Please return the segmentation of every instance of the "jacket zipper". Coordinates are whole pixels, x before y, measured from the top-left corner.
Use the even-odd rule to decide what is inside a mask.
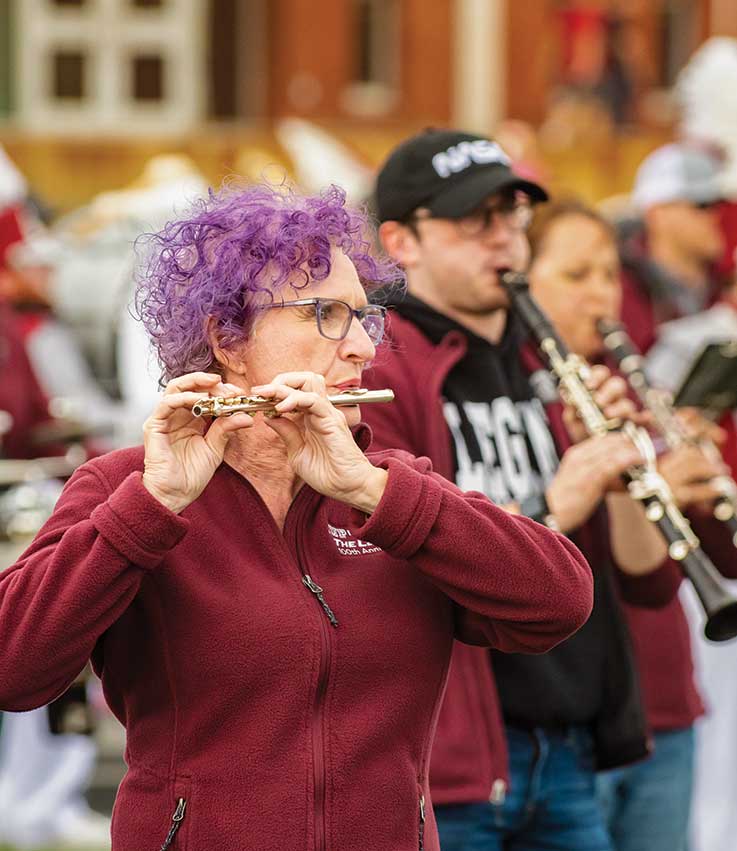
[[[419,851],[424,851],[424,839],[426,816],[424,795],[421,795],[419,799],[419,820],[418,843],[418,847]]]
[[[331,659],[330,639],[325,619],[320,618],[321,646],[320,666],[313,710],[312,725],[314,793],[315,851],[325,851],[326,845],[326,826],[325,795],[326,775],[324,751],[325,747],[323,721],[323,702],[326,690]]]
[[[332,653],[330,633],[328,623],[336,629],[338,625],[337,618],[323,595],[323,590],[304,569],[301,557],[302,548],[295,534],[295,554],[303,585],[312,593],[319,604],[325,616],[319,616],[320,634],[320,663],[311,720],[311,727],[313,758],[314,814],[315,851],[325,851],[327,830],[325,804],[326,769],[325,764],[325,741],[323,721],[324,700],[327,689]],[[304,515],[306,506],[302,505],[299,512],[299,518],[295,519],[295,531],[300,518]]]
[[[337,628],[339,624],[337,619],[334,613],[324,597],[322,587],[315,583],[309,575],[305,573],[302,577],[303,584],[313,593],[320,604],[325,614],[332,626]]]
[[[323,701],[327,686],[328,676],[331,664],[331,642],[327,621],[334,627],[338,627],[338,621],[323,595],[323,590],[303,569],[300,553],[301,549],[296,532],[299,527],[299,519],[305,514],[308,498],[313,500],[316,495],[313,491],[312,497],[305,497],[304,492],[300,492],[293,501],[288,510],[283,529],[279,529],[259,494],[247,479],[241,477],[255,495],[276,532],[284,541],[300,573],[303,585],[314,595],[323,610],[325,617],[319,617],[321,642],[320,664],[311,721],[311,728],[313,748],[314,819],[315,827],[315,851],[325,851],[326,843],[325,782],[325,766],[323,720]],[[288,546],[287,539],[287,529],[295,530],[288,537],[292,539],[293,549]],[[166,851],[169,845],[165,845],[160,851]],[[291,520],[295,514],[297,519]]]
[[[170,847],[184,819],[186,807],[186,799],[179,797],[176,808],[171,818],[172,823],[170,827],[169,832],[160,850],[161,851],[167,851]]]

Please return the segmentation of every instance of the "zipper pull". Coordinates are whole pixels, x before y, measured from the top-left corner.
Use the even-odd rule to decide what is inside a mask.
[[[337,619],[334,613],[326,601],[323,595],[323,591],[322,587],[316,584],[308,574],[304,574],[302,578],[303,584],[307,587],[309,591],[315,595],[332,626],[337,628],[339,624]]]
[[[177,806],[171,818],[172,824],[169,830],[169,832],[160,850],[161,851],[167,851],[180,827],[185,815],[186,805],[186,799],[180,797],[177,802]]]
[[[419,851],[424,851],[424,837],[426,817],[425,806],[425,799],[424,795],[421,795],[419,802],[420,819],[418,837],[418,847]]]

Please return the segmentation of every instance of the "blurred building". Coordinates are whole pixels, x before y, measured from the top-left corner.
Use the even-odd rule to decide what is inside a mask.
[[[24,169],[43,180],[84,168],[90,181],[111,189],[134,177],[147,155],[175,147],[192,155],[214,180],[234,164],[237,147],[246,141],[278,149],[269,131],[274,120],[293,115],[321,123],[352,142],[370,163],[406,130],[432,124],[454,124],[489,132],[504,118],[522,119],[537,126],[546,119],[562,88],[598,98],[616,125],[649,122],[659,101],[648,94],[666,89],[691,52],[711,33],[737,35],[735,0],[330,0],[0,0],[0,138]],[[90,196],[84,173],[76,187],[67,186],[55,200],[66,206]]]
[[[287,115],[366,120],[396,118],[447,122],[468,97],[487,110],[501,100],[498,92],[504,29],[500,16],[505,3],[491,0],[321,0],[159,0],[0,0],[3,60],[0,64],[0,109],[17,129],[38,133],[176,134],[194,131],[207,121],[245,122]]]

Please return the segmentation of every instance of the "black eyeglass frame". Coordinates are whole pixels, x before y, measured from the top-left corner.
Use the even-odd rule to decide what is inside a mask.
[[[411,213],[403,223],[417,234],[417,225],[420,221],[437,218],[454,222],[462,233],[470,238],[474,238],[490,231],[496,222],[499,215],[503,216],[508,223],[521,232],[526,232],[532,221],[534,202],[525,195],[514,194],[507,197],[503,196],[499,199],[501,203],[486,204],[479,207],[462,217],[452,218],[445,216],[436,216],[428,208],[420,207]],[[524,221],[516,225],[512,218],[520,214],[523,210],[526,215]],[[474,218],[478,220],[475,224],[471,225]]]
[[[370,303],[361,308],[353,308],[346,302],[340,299],[330,298],[314,297],[295,300],[276,302],[272,304],[264,305],[262,309],[270,309],[288,307],[308,306],[312,305],[316,306],[315,318],[318,331],[321,336],[332,341],[341,341],[348,335],[353,319],[355,317],[375,347],[383,338],[387,308],[381,305]],[[349,312],[340,337],[331,336],[325,333],[322,327],[319,308],[321,303],[336,303],[344,306]],[[381,320],[380,335],[375,339],[362,321],[367,315]]]

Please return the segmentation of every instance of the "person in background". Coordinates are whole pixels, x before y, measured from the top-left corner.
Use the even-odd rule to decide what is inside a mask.
[[[87,449],[91,452],[106,451],[114,447],[117,424],[123,416],[123,406],[104,392],[95,378],[76,338],[71,329],[57,318],[51,302],[52,294],[50,283],[58,246],[41,223],[36,221],[19,230],[14,241],[7,245],[0,271],[0,296],[13,310],[31,365],[55,416],[67,420],[67,427],[61,436],[82,442],[87,438]]]
[[[684,143],[674,143],[659,148],[644,159],[637,172],[631,196],[632,205],[641,217],[641,227],[627,234],[620,247],[622,270],[622,319],[630,336],[641,351],[646,352],[654,341],[657,327],[666,321],[697,312],[709,306],[719,294],[720,282],[714,277],[714,267],[724,252],[724,238],[720,228],[717,207],[723,196],[721,181],[721,164],[718,157],[701,148]]]
[[[498,279],[503,269],[525,269],[529,252],[525,231],[533,204],[548,197],[540,186],[517,175],[504,151],[491,139],[452,130],[432,130],[410,138],[393,150],[378,174],[375,192],[382,245],[405,268],[410,295],[391,299],[389,346],[379,353],[365,380],[370,387],[394,386],[398,394],[394,405],[363,412],[379,446],[396,446],[431,459],[435,468],[460,487],[484,491],[498,504],[560,529],[579,545],[594,569],[595,603],[592,617],[578,633],[546,654],[533,657],[456,646],[432,755],[431,784],[443,851],[514,848],[606,851],[611,847],[594,790],[594,767],[621,764],[647,755],[648,744],[634,665],[617,597],[616,585],[631,600],[658,606],[673,598],[679,581],[675,567],[665,560],[665,547],[636,504],[610,495],[619,489],[619,475],[640,457],[621,435],[587,439],[578,420],[560,405],[554,385],[533,351],[525,348],[525,334]],[[607,415],[627,417],[634,412],[623,381],[601,367],[592,374],[592,390]]]
[[[658,610],[624,605],[644,693],[649,728],[653,736],[654,751],[646,760],[597,775],[598,790],[616,851],[686,851],[694,756],[694,723],[704,709],[695,686],[688,628],[680,602],[677,598]],[[615,234],[608,222],[592,209],[575,200],[554,202],[539,208],[529,233],[532,257],[529,272],[532,291],[570,349],[594,363],[603,361],[606,353],[597,326],[598,320],[618,317],[621,305],[620,269]],[[660,467],[683,511],[716,498],[718,491],[707,481],[724,471],[691,447],[683,447],[660,458]],[[737,576],[737,564],[725,529],[714,529],[709,539],[720,543],[719,551],[710,554],[724,572]],[[706,523],[705,518],[696,518],[696,531]],[[703,629],[703,610],[699,619]]]
[[[691,629],[697,678],[708,711],[696,725],[696,758],[691,826],[690,851],[731,851],[737,831],[737,809],[733,790],[737,788],[737,691],[734,687],[735,643],[715,644],[704,641],[701,635],[701,617],[695,595],[684,585],[681,598]],[[675,391],[689,366],[707,342],[737,342],[737,280],[723,291],[719,300],[708,310],[664,324],[658,330],[658,336],[646,359],[646,371],[654,385],[671,392]],[[721,448],[733,478],[737,477],[737,412],[731,411],[719,422],[726,436]],[[737,583],[732,582],[732,591],[737,594]]]
[[[69,693],[51,704],[27,713],[0,715],[0,843],[10,843],[13,848],[29,849],[48,844],[73,842],[76,848],[104,848],[108,843],[110,819],[90,809],[84,797],[94,766],[96,747],[90,736],[68,731],[62,721],[62,707],[72,708]],[[17,310],[16,297],[21,293],[36,298],[40,291],[35,285],[37,276],[20,274],[11,259],[23,244],[32,218],[24,200],[27,189],[21,176],[0,149],[0,199],[7,203],[0,213],[0,459],[31,459],[60,451],[58,446],[40,445],[34,436],[51,424],[47,387],[43,387],[28,347],[29,327]],[[35,481],[44,502],[61,489],[60,483]],[[2,540],[4,529],[0,529],[0,573],[12,559],[1,560],[5,553]],[[75,693],[74,702],[78,707],[84,696]]]
[[[156,232],[195,199],[207,195],[208,185],[192,160],[182,154],[158,154],[148,160],[139,176],[130,184],[118,190],[100,193],[87,204],[56,221],[50,234],[54,241],[54,251],[45,251],[45,259],[49,262],[47,295],[56,316],[74,334],[96,381],[108,397],[108,404],[89,404],[89,409],[103,419],[112,409],[115,427],[111,437],[116,448],[139,443],[142,425],[160,395],[158,367],[147,336],[131,307],[138,261],[135,245],[141,234]],[[31,250],[19,258],[28,266],[38,252]]]
[[[128,769],[116,801],[112,848],[119,851],[142,847],[278,851],[307,847],[362,851],[439,851],[427,779],[431,738],[454,637],[512,652],[543,652],[581,626],[592,608],[592,580],[585,558],[567,538],[526,518],[510,516],[480,493],[464,493],[433,471],[427,461],[400,451],[366,454],[369,438],[357,404],[339,410],[327,395],[356,389],[383,336],[384,308],[369,301],[371,289],[397,277],[395,264],[372,256],[369,224],[336,186],[315,197],[258,184],[215,193],[153,237],[137,303],[168,380],[165,395],[146,422],[143,446],[88,461],[70,480],[54,514],[21,559],[0,577],[0,708],[18,710],[40,705],[69,684],[91,655],[115,714],[126,727]],[[259,394],[272,401],[277,417],[236,413],[208,423],[191,410],[201,397]]]
[[[726,244],[725,250],[716,267],[717,276],[726,280],[735,273],[735,251],[737,247],[737,38],[725,36],[713,36],[701,44],[680,72],[673,91],[674,99],[681,110],[679,136],[688,143],[705,147],[719,157],[722,165],[720,179],[723,201],[718,205],[717,213]]]
[[[730,270],[737,231],[734,199],[737,188],[737,126],[733,107],[735,86],[731,83],[737,70],[737,40],[719,38],[710,40],[694,56],[680,76],[677,90],[683,109],[682,133],[687,140],[657,150],[643,163],[637,175],[632,199],[645,218],[644,234],[623,245],[623,294],[622,321],[639,348],[648,355],[649,372],[654,383],[674,389],[673,378],[683,374],[683,360],[677,353],[681,346],[668,346],[672,333],[681,338],[691,320],[701,323],[697,316],[730,323],[729,298],[723,299],[725,279],[721,275]],[[698,774],[693,830],[699,851],[717,851],[720,844],[731,849],[734,834],[731,828],[732,802],[719,806],[729,782],[711,785],[712,769]],[[697,660],[714,658],[717,678],[732,645],[710,648],[704,644],[693,598],[687,588],[683,593],[694,642],[698,647]],[[733,459],[737,456],[737,423],[729,413],[719,424],[725,431],[724,456]],[[729,760],[720,760],[724,779],[730,775]],[[723,546],[718,542],[709,545],[709,552],[719,553]],[[710,704],[716,705],[721,688],[716,685]],[[704,683],[713,681],[706,663]],[[649,359],[650,348],[658,339],[661,343]],[[728,716],[731,699],[722,702]],[[666,350],[674,355],[673,360],[661,356]],[[707,537],[711,531],[705,528],[700,534]],[[732,725],[731,716],[722,723]]]

